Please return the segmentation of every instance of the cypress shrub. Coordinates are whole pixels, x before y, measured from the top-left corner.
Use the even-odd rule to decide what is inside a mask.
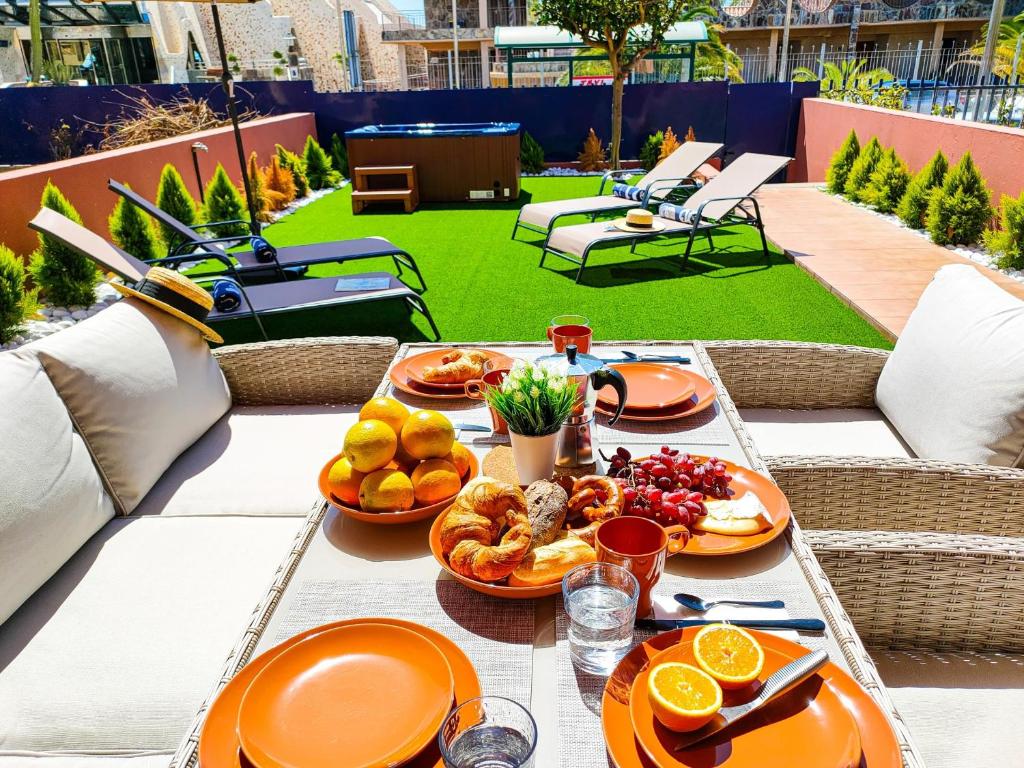
[[[205,188],[205,199],[204,216],[207,222],[214,222],[234,220],[244,220],[246,216],[246,205],[241,193],[231,181],[222,165],[218,163],[213,176]],[[246,235],[249,231],[247,224],[241,222],[236,224],[217,227],[216,232],[218,236]]]
[[[826,182],[827,190],[834,195],[843,193],[848,176],[852,167],[860,152],[860,144],[855,131],[851,130],[844,142],[832,157],[826,175]]]
[[[268,194],[265,177],[258,164],[257,154],[254,150],[250,155],[247,167],[250,189],[258,220],[262,222],[268,222],[272,219],[269,214],[272,207]]]
[[[896,154],[895,150],[891,148],[886,150],[878,163],[861,195],[865,202],[875,207],[880,213],[892,213],[903,197],[911,180],[910,174],[906,165]]]
[[[1001,200],[1000,219],[1001,227],[997,230],[990,230],[984,233],[984,244],[989,251],[996,255],[996,265],[1003,269],[1024,269],[1024,192],[1017,199],[1004,194]]]
[[[144,261],[151,261],[159,257],[157,238],[150,218],[137,207],[120,196],[108,220],[108,226],[115,243],[133,256]]]
[[[311,189],[318,190],[335,186],[340,180],[338,172],[332,168],[330,160],[320,145],[314,140],[312,136],[308,136],[306,141],[303,158],[307,180]]]
[[[26,272],[22,260],[6,247],[0,244],[0,343],[6,344],[21,331],[23,321],[34,311],[36,306],[34,294],[26,289]]]
[[[660,146],[658,160],[659,162],[665,159],[681,146],[681,144],[670,125],[664,133],[663,140]]]
[[[579,169],[585,172],[597,170],[604,170],[607,166],[606,154],[604,146],[602,145],[593,128],[590,128],[582,149],[578,156],[578,161]]]
[[[941,244],[970,244],[979,240],[993,214],[990,194],[968,151],[953,168],[948,171],[941,186],[934,189],[931,196],[927,213],[927,226],[934,242]]]
[[[521,144],[521,153],[520,158],[522,170],[529,173],[540,173],[545,170],[544,151],[542,147],[529,133],[524,131]]]
[[[860,196],[882,155],[882,149],[877,139],[873,137],[868,144],[863,147],[852,165],[844,186],[844,193],[852,200],[859,202],[865,202]]]
[[[659,160],[662,144],[664,140],[664,134],[661,130],[648,136],[645,141],[638,158],[643,168],[648,171],[652,170],[657,164]]]
[[[158,187],[156,203],[159,208],[187,226],[191,226],[196,223],[198,210],[196,202],[189,193],[181,176],[175,167],[167,163],[162,170]],[[159,236],[168,250],[180,244],[185,239],[175,233],[174,230],[158,222]]]
[[[897,214],[906,226],[916,229],[924,227],[926,223],[925,219],[932,190],[941,184],[948,170],[948,162],[940,149],[922,170],[912,180],[897,208]]]
[[[301,157],[291,152],[279,144],[275,145],[278,160],[282,168],[289,170],[292,174],[294,183],[296,190],[296,197],[306,197],[309,193],[309,186],[305,171],[305,165]]]
[[[349,178],[349,164],[346,146],[343,139],[337,133],[333,133],[331,141],[330,158],[334,170],[337,171],[341,178]]]
[[[92,261],[47,235],[39,233],[39,248],[32,255],[29,267],[29,273],[49,303],[60,306],[91,305],[95,298],[95,287],[101,278],[101,274]],[[41,205],[55,211],[81,225],[82,221],[77,211],[52,182],[48,181],[42,196]]]
[[[296,187],[292,172],[282,166],[278,157],[274,154],[269,165],[264,172],[268,196],[275,210],[281,210],[294,200],[296,196]]]

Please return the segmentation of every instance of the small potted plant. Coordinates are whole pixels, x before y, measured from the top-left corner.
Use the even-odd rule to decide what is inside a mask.
[[[546,479],[551,476],[556,458],[558,434],[563,423],[569,416],[577,396],[576,385],[563,376],[544,366],[516,360],[500,386],[488,389],[486,395],[487,403],[504,418],[508,425],[513,455],[521,484],[527,485],[539,479]]]

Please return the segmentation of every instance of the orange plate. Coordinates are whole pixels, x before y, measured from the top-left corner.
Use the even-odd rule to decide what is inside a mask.
[[[666,662],[680,662],[696,665],[691,642],[697,631],[692,628],[692,633],[684,634],[682,643],[670,647],[655,655],[633,682],[630,697],[630,715],[634,733],[644,752],[662,768],[714,765],[736,768],[766,768],[813,765],[817,768],[852,768],[859,765],[861,753],[859,730],[853,718],[838,698],[816,675],[771,705],[753,714],[741,725],[690,750],[675,752],[680,736],[661,726],[655,718],[647,694],[649,672],[655,665]],[[754,632],[764,648],[765,660],[761,681],[807,651],[799,646],[782,652],[760,633]],[[734,706],[749,702],[758,692],[753,685],[740,691],[726,692],[723,706]]]
[[[717,398],[717,394],[713,384],[705,378],[691,371],[679,370],[678,372],[691,378],[695,390],[689,398],[663,408],[637,408],[627,404],[620,418],[627,421],[663,421],[687,417],[703,411],[714,403]],[[597,412],[607,416],[614,416],[614,407],[600,399],[596,406]],[[632,397],[627,397],[627,402],[631,401]]]
[[[334,463],[343,458],[343,454],[338,454],[323,467],[319,475],[318,484],[320,492],[334,508],[346,516],[366,522],[385,525],[411,523],[427,519],[436,515],[452,503],[454,496],[434,504],[410,509],[406,511],[373,513],[347,506],[331,494],[327,482],[328,474]],[[479,461],[470,450],[469,455],[469,468],[462,480],[463,486],[479,472]]]
[[[237,731],[244,754],[261,768],[374,768],[397,765],[412,758],[434,739],[452,705],[455,679],[444,655],[429,639],[411,630],[386,624],[358,624],[325,631],[298,643],[277,655],[252,681],[239,706]]]
[[[455,391],[461,394],[464,389],[464,382],[454,383],[436,383],[426,381],[423,377],[423,369],[428,366],[435,367],[442,365],[443,356],[453,351],[453,348],[425,352],[405,358],[405,373],[408,382],[427,388],[450,392]],[[479,348],[466,348],[478,350],[488,355],[491,368],[496,369],[511,367],[512,359],[495,351]]]
[[[692,398],[696,391],[697,383],[702,377],[673,365],[639,362],[635,363],[609,365],[608,367],[620,372],[627,383],[627,407],[633,410],[643,410],[662,409],[677,405]],[[607,385],[598,392],[598,400],[606,409],[614,409],[617,401],[613,388]]]
[[[496,597],[510,599],[533,599],[558,594],[561,589],[561,580],[549,585],[522,587],[513,587],[475,580],[457,573],[450,567],[442,552],[440,537],[441,527],[445,514],[441,514],[436,517],[430,529],[429,539],[430,547],[437,563],[456,580],[474,590],[484,594]]]
[[[637,740],[630,713],[630,693],[636,678],[659,652],[677,645],[682,640],[688,647],[699,628],[690,628],[660,634],[634,647],[618,665],[606,684],[602,704],[602,723],[608,752],[617,768],[650,768],[652,763]],[[860,768],[901,768],[902,760],[898,742],[885,716],[868,694],[848,675],[832,663],[827,663],[817,674],[825,682],[822,690],[828,689],[842,704],[853,718],[859,732],[862,754]],[[799,763],[788,750],[808,734],[789,730],[785,721],[770,729],[772,741],[750,762],[743,764],[763,768],[774,766],[820,765],[816,759]],[[664,768],[672,766],[710,766],[733,765],[727,741],[721,743],[715,755],[710,755],[710,750],[696,750],[677,754],[691,757],[691,763],[677,759],[658,763]],[[792,659],[807,653],[807,649],[782,638],[765,633],[753,632],[766,650],[766,674],[770,669],[768,660],[778,654]],[[731,744],[738,745],[742,737],[737,737]],[[727,740],[729,731],[722,735]]]
[[[236,729],[239,707],[243,697],[253,679],[280,653],[307,638],[338,627],[360,624],[382,624],[401,627],[414,631],[434,643],[446,657],[451,668],[455,683],[455,706],[482,695],[475,670],[465,653],[446,636],[424,626],[404,620],[381,618],[362,618],[336,622],[307,630],[268,650],[248,663],[230,680],[210,706],[202,728],[198,747],[200,768],[244,768],[240,755],[240,747]],[[444,768],[437,744],[433,743],[414,760],[406,764],[406,768]]]
[[[420,397],[438,399],[459,399],[466,398],[463,385],[448,388],[432,385],[421,385],[412,380],[407,373],[408,358],[397,362],[391,369],[389,373],[389,378],[394,387],[399,390]]]

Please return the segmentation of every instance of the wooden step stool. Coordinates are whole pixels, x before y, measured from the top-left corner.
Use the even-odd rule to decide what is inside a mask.
[[[358,166],[353,169],[352,209],[354,214],[361,213],[367,203],[382,201],[402,201],[406,212],[411,212],[417,208],[419,203],[419,195],[416,170],[416,165],[400,165],[396,166]],[[369,179],[376,176],[389,176],[404,177],[403,188],[369,189]]]

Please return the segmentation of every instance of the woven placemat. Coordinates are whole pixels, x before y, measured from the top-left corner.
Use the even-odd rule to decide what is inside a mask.
[[[667,444],[683,448],[694,446],[728,446],[736,441],[727,419],[721,416],[719,405],[715,403],[704,410],[691,416],[665,421],[648,422],[620,420],[614,426],[608,427],[608,417],[599,414],[597,418],[596,437],[603,446],[616,446],[616,441],[645,444]]]
[[[606,678],[580,671],[571,662],[567,637],[568,620],[560,595],[556,607],[556,653],[560,765],[578,768],[608,768],[613,765],[606,751],[601,724],[601,701]],[[699,595],[702,599],[731,598],[745,600],[783,599],[787,607],[777,612],[779,618],[818,616],[819,612],[811,594],[795,585],[773,584],[743,584],[739,582],[695,579],[666,575],[653,590],[656,598],[670,599],[673,593],[681,591]],[[823,648],[829,651],[833,661],[842,665],[841,655],[825,636],[801,634],[796,641],[810,649]],[[638,629],[634,632],[633,645],[643,642],[658,633]],[[791,639],[795,638],[793,633],[785,633]]]
[[[418,622],[445,635],[464,651],[475,668],[484,694],[501,695],[530,706],[535,613],[532,601],[502,600],[476,593],[453,581],[417,581],[371,582],[335,580],[309,580],[297,585],[295,595],[282,618],[274,642],[281,642],[307,629],[335,621],[361,617],[384,617]]]

